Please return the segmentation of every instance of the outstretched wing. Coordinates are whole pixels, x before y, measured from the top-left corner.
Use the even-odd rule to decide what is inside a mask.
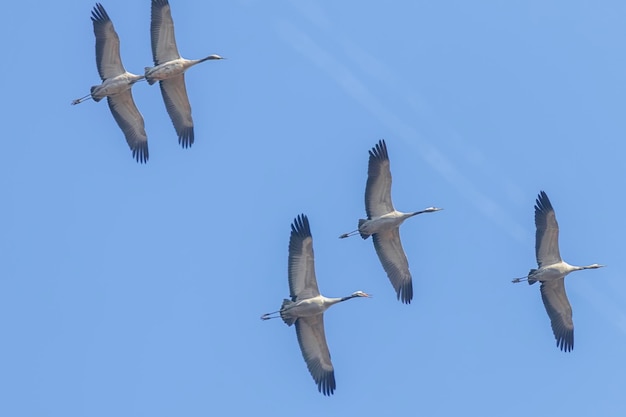
[[[156,65],[176,59],[180,58],[176,43],[174,31],[174,26],[171,14],[170,6],[168,0],[152,0],[151,13],[151,41],[154,64]]]
[[[194,143],[194,128],[190,105],[186,90],[184,78],[184,73],[180,75],[160,81],[160,87],[167,111],[178,135],[179,142],[184,149],[190,146]]]
[[[98,2],[93,9],[91,19],[93,23],[94,32],[96,39],[96,62],[99,74],[103,81],[110,78],[120,75],[126,72],[122,64],[120,54],[120,41],[112,22],[103,6]]]
[[[551,325],[556,341],[557,346],[563,351],[568,352],[574,349],[574,327],[572,317],[572,310],[565,291],[564,278],[551,281],[546,281],[541,283],[541,294],[544,305],[551,321]]]
[[[307,317],[301,317],[295,322],[298,341],[305,361],[309,371],[316,383],[319,391],[325,395],[332,395],[336,387],[334,375],[334,369],[331,360],[330,355],[325,336],[323,318],[323,314]]]
[[[561,262],[558,240],[559,230],[554,210],[545,192],[541,191],[536,201],[535,208],[536,240],[536,256],[539,267],[550,265]]]
[[[375,249],[382,265],[397,294],[397,298],[406,304],[410,303],[413,297],[412,278],[409,269],[408,261],[402,246],[399,233],[399,227],[372,235]]]
[[[296,217],[291,226],[291,232],[289,245],[288,274],[290,293],[292,301],[311,298],[320,295],[315,274],[314,261],[313,242],[308,219],[306,215],[302,214]]]
[[[392,212],[394,209],[391,199],[391,190],[392,178],[390,170],[390,166],[386,144],[384,140],[380,140],[369,152],[368,179],[366,184],[365,199],[366,213],[369,219]]]
[[[107,97],[109,107],[117,123],[123,132],[134,157],[138,163],[143,163],[147,162],[149,157],[147,139],[145,128],[144,120],[141,114],[138,110],[133,99],[130,88],[118,94]]]

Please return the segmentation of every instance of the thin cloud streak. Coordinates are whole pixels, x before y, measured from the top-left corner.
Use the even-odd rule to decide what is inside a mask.
[[[497,203],[480,191],[455,167],[453,162],[442,153],[434,146],[425,141],[415,128],[404,122],[386,108],[348,68],[314,42],[312,38],[292,24],[285,21],[277,21],[276,28],[283,39],[297,51],[309,59],[322,70],[328,74],[345,91],[389,128],[394,135],[403,140],[416,151],[430,166],[450,183],[473,204],[477,210],[492,220],[506,231],[511,237],[519,242],[527,241],[527,230],[511,219]]]

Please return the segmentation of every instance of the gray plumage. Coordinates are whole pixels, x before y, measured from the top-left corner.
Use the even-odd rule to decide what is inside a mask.
[[[158,80],[166,108],[177,134],[180,143],[183,148],[190,147],[194,142],[194,125],[185,83],[184,72],[192,66],[210,59],[224,59],[217,55],[212,55],[196,60],[183,59],[178,51],[175,37],[174,26],[170,6],[168,0],[152,0],[151,13],[151,42],[154,67],[145,67],[145,76],[150,86]]]
[[[430,207],[417,212],[404,213],[396,210],[393,205],[391,195],[392,178],[388,153],[385,141],[381,140],[369,151],[368,176],[365,192],[365,206],[367,219],[359,219],[357,230],[340,235],[340,239],[359,233],[362,238],[366,239],[372,236],[375,249],[378,257],[399,299],[404,303],[409,304],[413,297],[413,290],[412,279],[407,258],[400,239],[399,227],[405,220],[419,214],[437,211],[441,208]]]
[[[91,18],[96,39],[96,62],[98,71],[103,83],[99,86],[91,87],[91,98],[97,102],[106,97],[111,112],[118,125],[123,132],[135,160],[140,163],[146,163],[149,158],[147,139],[144,120],[132,97],[131,88],[134,83],[144,78],[144,76],[136,75],[127,72],[122,64],[120,54],[120,42],[111,20],[103,6],[99,3],[93,8]],[[75,100],[74,104],[81,103],[81,99]]]
[[[531,285],[537,282],[541,282],[540,290],[543,303],[551,322],[551,326],[558,348],[565,352],[571,352],[574,347],[574,327],[572,315],[572,309],[565,291],[564,279],[570,272],[586,269],[597,269],[604,265],[593,264],[586,266],[572,266],[561,259],[559,248],[559,228],[553,207],[546,193],[542,190],[538,196],[534,207],[535,211],[535,224],[536,228],[535,249],[538,269],[531,269],[527,277],[514,279],[513,282],[520,282],[526,279]]]
[[[318,288],[315,272],[313,246],[309,222],[306,215],[297,215],[292,224],[289,245],[288,270],[288,279],[291,299],[284,300],[279,311],[264,314],[261,319],[266,320],[279,317],[289,326],[295,324],[297,337],[302,354],[310,373],[317,385],[320,392],[325,395],[333,395],[336,386],[334,370],[325,336],[323,314],[332,305],[358,297],[370,297],[362,291],[357,291],[349,296],[338,298],[331,298],[321,295]]]

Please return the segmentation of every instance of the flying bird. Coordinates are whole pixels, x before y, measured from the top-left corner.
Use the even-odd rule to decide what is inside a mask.
[[[120,54],[120,42],[112,22],[105,9],[99,2],[93,9],[91,18],[96,39],[96,61],[99,74],[102,80],[100,85],[91,87],[90,94],[72,101],[73,106],[91,98],[97,103],[106,96],[111,111],[117,123],[122,130],[133,155],[137,162],[144,163],[148,161],[149,156],[146,131],[143,118],[136,106],[131,93],[131,88],[135,83],[144,79],[144,75],[137,75],[127,72],[122,64]]]
[[[289,245],[288,276],[291,299],[285,299],[279,311],[264,314],[260,319],[265,320],[280,317],[289,327],[295,323],[297,336],[302,354],[309,370],[318,387],[318,391],[327,396],[333,394],[336,387],[333,367],[324,332],[323,313],[332,305],[358,297],[371,297],[362,291],[357,291],[348,296],[339,298],[329,298],[320,294],[315,276],[313,244],[309,221],[306,215],[302,214],[296,217],[291,226],[291,232]]]
[[[594,264],[586,266],[572,266],[561,259],[558,242],[559,230],[553,207],[545,192],[541,191],[536,199],[535,210],[536,242],[535,246],[538,269],[531,269],[527,277],[514,279],[513,283],[517,283],[526,280],[531,285],[538,281],[541,282],[540,291],[545,308],[550,320],[557,347],[566,352],[573,350],[574,344],[574,327],[572,317],[572,310],[565,291],[564,279],[570,272],[588,269],[597,269],[605,265]]]
[[[224,59],[218,55],[210,55],[202,59],[190,60],[182,58],[178,51],[175,38],[170,6],[168,0],[152,0],[151,11],[151,39],[154,67],[145,67],[145,77],[150,85],[160,80],[160,87],[167,111],[172,121],[178,136],[180,143],[184,149],[194,144],[194,128],[189,100],[187,94],[184,78],[184,72],[192,66],[208,60]]]
[[[412,278],[409,269],[408,261],[402,246],[399,233],[399,226],[407,219],[418,214],[435,212],[443,209],[434,207],[430,207],[420,211],[405,213],[395,210],[391,198],[391,187],[392,179],[388,154],[385,140],[380,140],[369,152],[368,177],[365,194],[365,203],[367,219],[358,219],[358,229],[351,232],[342,234],[339,238],[344,238],[358,234],[364,239],[372,236],[375,249],[382,265],[397,294],[397,298],[408,305],[413,297]]]

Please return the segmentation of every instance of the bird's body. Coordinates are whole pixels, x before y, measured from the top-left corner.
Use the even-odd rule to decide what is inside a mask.
[[[123,73],[112,78],[106,79],[99,85],[91,87],[90,95],[95,102],[99,102],[102,98],[117,95],[131,89],[135,83],[145,78],[143,75],[138,75],[127,72]]]
[[[280,314],[284,321],[289,322],[287,321],[295,320],[302,317],[308,317],[322,314],[332,305],[341,300],[337,298],[333,299],[319,295],[314,297],[300,300],[296,302],[290,300],[280,309]]]
[[[194,127],[191,112],[191,108],[187,94],[184,77],[184,72],[191,67],[207,60],[223,58],[218,55],[212,55],[196,60],[189,60],[181,57],[177,48],[174,32],[174,25],[168,0],[152,0],[151,13],[151,38],[154,66],[145,68],[144,76],[150,85],[160,81],[160,87],[167,111],[173,123],[179,139],[179,143],[186,149],[194,143]]]
[[[213,59],[224,59],[216,55],[211,55],[202,59],[192,60],[181,58],[174,59],[152,67],[146,67],[144,75],[149,84],[151,85],[158,81],[161,81],[181,75],[191,67],[202,62]]]
[[[541,191],[536,201],[535,208],[536,240],[535,250],[538,265],[538,269],[531,269],[527,277],[514,279],[513,282],[520,282],[526,279],[531,285],[537,282],[541,282],[540,290],[545,309],[551,321],[551,325],[556,341],[557,347],[566,352],[573,350],[574,344],[574,328],[572,316],[572,309],[565,291],[564,278],[571,272],[587,269],[597,269],[604,265],[594,264],[586,266],[576,266],[568,264],[561,259],[558,242],[559,229],[554,210],[546,193]]]
[[[428,211],[405,213],[395,210],[394,211],[369,219],[360,219],[358,231],[361,236],[365,239],[374,234],[390,231],[399,227],[406,219]]]
[[[284,322],[289,325],[293,324],[298,318],[309,317],[322,314],[331,306],[338,303],[357,296],[361,296],[363,295],[354,295],[338,298],[331,298],[321,295],[296,301],[285,299],[280,311],[280,315]]]
[[[358,219],[358,230],[343,234],[339,238],[345,238],[358,233],[364,239],[372,236],[376,252],[385,271],[400,300],[407,304],[411,302],[413,296],[412,277],[410,273],[407,259],[400,240],[399,227],[405,220],[418,214],[434,212],[442,209],[430,207],[420,211],[405,213],[395,210],[391,198],[391,186],[392,180],[389,159],[385,141],[381,140],[376,146],[369,151],[368,177],[365,195],[365,203],[367,219]]]
[[[96,103],[106,97],[111,111],[117,123],[123,132],[134,157],[140,163],[147,162],[149,157],[147,138],[144,121],[134,102],[131,92],[131,88],[135,83],[144,79],[144,75],[137,75],[126,71],[122,64],[120,54],[120,42],[111,20],[102,5],[97,3],[92,12],[91,18],[96,39],[96,61],[99,74],[102,80],[102,84],[91,87],[90,94],[79,99],[74,100],[71,104],[78,104],[88,98],[92,98]]]
[[[532,269],[528,276],[529,283],[533,283],[537,281],[544,282],[562,279],[570,273],[579,270],[586,269],[585,267],[575,266],[569,264],[563,261],[549,265],[545,265],[538,269]]]
[[[333,367],[324,332],[323,313],[331,306],[350,299],[360,297],[370,297],[362,291],[357,291],[349,296],[338,298],[331,298],[320,295],[315,275],[312,239],[308,218],[304,215],[300,215],[292,222],[289,249],[288,272],[291,299],[285,299],[282,304],[281,309],[275,312],[264,314],[261,318],[266,320],[280,316],[289,327],[295,323],[298,340],[305,362],[320,391],[325,395],[332,395],[336,387]]]

